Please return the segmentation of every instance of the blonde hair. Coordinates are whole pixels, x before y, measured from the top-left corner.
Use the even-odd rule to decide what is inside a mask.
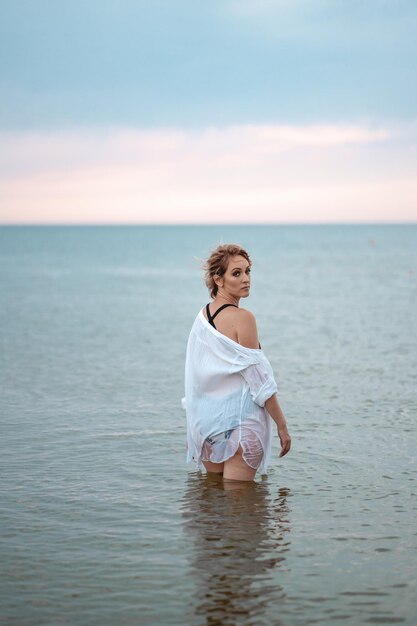
[[[205,273],[204,280],[212,298],[216,296],[218,291],[218,287],[214,280],[214,275],[223,276],[227,269],[231,257],[239,255],[245,258],[251,267],[252,262],[247,251],[237,244],[222,244],[212,251],[209,257],[205,262],[203,266]]]

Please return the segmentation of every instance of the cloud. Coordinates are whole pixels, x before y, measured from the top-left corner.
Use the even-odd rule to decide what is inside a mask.
[[[358,95],[368,88],[376,95],[379,91],[377,84],[382,76],[395,67],[394,77],[405,76],[404,70],[408,65],[409,58],[416,58],[415,34],[417,11],[416,4],[407,0],[393,4],[384,0],[377,2],[336,2],[332,0],[223,0],[216,8],[221,18],[259,39],[259,45],[265,45],[273,49],[285,43],[284,54],[287,58],[290,49],[296,54],[297,49],[307,65],[311,57],[322,66],[320,73],[315,73],[313,65],[305,76],[304,84],[308,86],[308,75],[314,72],[317,87],[323,80],[330,86],[323,67],[338,69],[332,76],[332,84],[336,83],[339,75],[348,76],[352,70],[351,79],[355,93],[359,87]],[[300,85],[306,98],[312,101],[312,95]],[[366,67],[366,83],[360,78]],[[374,103],[374,110],[380,110],[381,104]],[[347,91],[345,95],[349,100],[352,94]],[[299,66],[296,60],[294,70]],[[388,90],[385,99],[389,98]]]
[[[237,158],[243,161],[250,155],[259,157],[307,147],[326,147],[356,144],[366,144],[387,140],[391,132],[384,128],[374,129],[347,124],[298,126],[288,125],[253,125],[247,124],[223,127],[211,127],[196,131],[188,131],[173,129],[148,130],[126,129],[78,131],[0,133],[0,170],[19,174],[23,171],[57,170],[89,165],[133,163],[144,164],[165,162],[171,160],[201,158],[208,161],[218,158],[224,160]]]
[[[0,221],[4,223],[44,222],[63,223],[117,222],[121,223],[239,221],[243,222],[272,221],[312,221],[415,220],[417,216],[417,184],[413,181],[416,154],[411,150],[416,141],[405,141],[398,130],[343,123],[330,125],[242,125],[206,128],[201,130],[163,129],[145,130],[129,128],[85,131],[5,133],[0,137]]]

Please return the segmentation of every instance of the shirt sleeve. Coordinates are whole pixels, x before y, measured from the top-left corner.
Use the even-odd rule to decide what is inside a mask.
[[[266,400],[276,393],[278,389],[274,378],[272,369],[269,363],[259,363],[255,364],[252,364],[240,371],[240,373],[245,380],[249,387],[252,398],[255,403],[262,407],[264,407]]]

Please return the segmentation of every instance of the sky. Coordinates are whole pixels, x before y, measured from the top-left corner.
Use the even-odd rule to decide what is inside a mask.
[[[203,2],[199,0],[70,0],[0,0],[0,224],[50,223],[288,223],[417,222],[417,3],[410,0],[213,0]]]

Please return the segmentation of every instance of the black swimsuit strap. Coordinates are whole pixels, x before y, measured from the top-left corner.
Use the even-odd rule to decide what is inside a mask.
[[[237,308],[238,308],[237,305],[233,305],[233,304],[226,303],[226,304],[221,305],[217,310],[212,317],[212,319],[214,319],[220,311],[229,306],[233,306]]]
[[[209,302],[206,306],[206,312],[209,323],[215,328],[215,326],[210,313],[209,308]]]
[[[214,317],[223,309],[229,306],[234,306],[238,309],[237,305],[235,305],[227,303],[223,305],[220,306],[214,314],[212,317],[209,310],[209,302],[206,306],[206,311],[208,320],[211,325],[217,330],[213,321]],[[261,345],[259,341],[259,349],[261,349]]]
[[[214,314],[213,317],[210,313],[209,308],[209,302],[206,306],[206,311],[208,320],[211,325],[215,328],[216,328],[214,324],[213,320],[220,311],[229,306],[233,306],[237,308],[239,308],[235,305],[228,303],[221,305]]]

